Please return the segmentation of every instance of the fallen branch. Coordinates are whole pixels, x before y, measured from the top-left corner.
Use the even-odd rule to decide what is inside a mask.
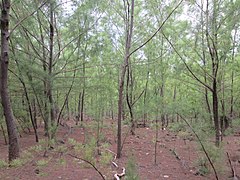
[[[170,149],[171,153],[172,152],[176,159],[180,161],[183,168],[185,169],[189,169],[188,164],[187,166],[186,161],[182,160],[175,150],[176,149]]]
[[[176,152],[175,149],[170,149],[170,150],[176,158],[177,160],[181,161],[181,159]]]
[[[125,168],[123,167],[122,169],[122,173],[121,174],[117,174],[119,173],[114,174],[114,178],[117,180],[120,180],[121,177],[125,176]]]
[[[120,180],[121,177],[125,176],[125,171],[126,171],[124,167],[122,169],[122,173],[118,174],[120,173],[116,173],[115,172],[114,177],[116,180]],[[114,152],[108,149],[106,149],[107,151],[113,154],[114,154],[114,160],[111,161],[114,166],[114,167],[118,168],[119,167],[117,163],[116,163],[113,161],[117,159],[116,158],[117,154]]]
[[[105,180],[105,177],[103,175],[97,168],[94,164],[87,160],[76,156],[71,154],[66,154],[68,155],[79,160],[81,160],[91,165],[98,173],[102,178],[104,180]]]

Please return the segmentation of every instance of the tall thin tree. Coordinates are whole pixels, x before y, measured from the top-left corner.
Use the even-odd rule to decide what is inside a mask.
[[[2,0],[1,9],[1,60],[0,77],[1,81],[0,85],[1,93],[1,101],[3,108],[6,123],[7,127],[9,143],[9,161],[11,161],[19,157],[20,155],[19,139],[17,131],[16,125],[13,114],[8,90],[8,76],[9,54],[9,21],[10,17],[9,15],[11,3],[10,0]]]

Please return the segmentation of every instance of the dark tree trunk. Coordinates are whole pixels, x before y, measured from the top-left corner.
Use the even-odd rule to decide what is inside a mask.
[[[52,84],[53,86],[52,79],[53,59],[53,49],[54,43],[53,45],[54,37],[54,17],[53,6],[53,2],[50,2],[50,24],[49,29],[50,27],[50,31],[49,52],[49,62],[48,69],[49,79],[47,81],[47,95],[49,103],[50,109],[50,115],[51,123],[50,123],[52,127],[55,126],[55,112],[52,90]],[[55,137],[52,136],[55,134],[54,129],[52,133],[51,131],[50,137],[51,139]]]
[[[81,123],[84,119],[84,103],[85,93],[85,89],[82,90],[81,100],[81,104],[80,117],[80,118]],[[85,88],[85,87],[84,86],[84,88]]]
[[[10,99],[8,91],[8,76],[9,54],[9,18],[10,4],[10,0],[4,0],[6,1],[2,1],[1,12],[2,10],[1,19],[1,75],[0,73],[1,85],[0,87],[1,91],[1,101],[3,108],[3,110],[7,127],[9,144],[9,161],[11,161],[19,157],[20,155],[19,139],[17,131],[17,127],[14,118],[11,106]]]
[[[129,63],[127,70],[127,79],[126,92],[126,96],[127,104],[129,109],[131,125],[131,130],[130,130],[132,135],[135,135],[135,130],[136,126],[135,122],[136,123],[134,119],[133,108],[133,99],[132,95],[133,91],[133,84],[131,64]]]
[[[78,125],[80,119],[81,107],[81,93],[80,91],[78,98],[77,112],[76,119],[76,125]]]
[[[218,102],[217,87],[217,83],[215,78],[213,81],[213,89],[212,93],[213,103],[213,117],[215,129],[215,143],[218,148],[220,144],[220,133],[219,122],[218,107]]]

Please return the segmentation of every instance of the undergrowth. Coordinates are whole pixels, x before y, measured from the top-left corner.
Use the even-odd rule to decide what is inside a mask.
[[[139,180],[140,178],[138,174],[137,166],[136,163],[134,155],[131,152],[131,156],[130,154],[127,162],[126,170],[127,168],[126,173],[126,175],[125,180]]]

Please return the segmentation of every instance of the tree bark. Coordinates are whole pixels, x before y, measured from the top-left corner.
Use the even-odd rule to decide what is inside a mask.
[[[8,154],[9,161],[11,161],[19,157],[20,156],[19,137],[17,131],[17,127],[14,118],[10,101],[10,99],[8,91],[8,76],[9,54],[9,18],[10,4],[10,0],[4,0],[3,2],[2,0],[1,12],[2,10],[1,17],[1,71],[0,75],[1,83],[0,90],[1,88],[1,101],[3,108],[3,110],[7,127],[9,144],[9,156]]]

